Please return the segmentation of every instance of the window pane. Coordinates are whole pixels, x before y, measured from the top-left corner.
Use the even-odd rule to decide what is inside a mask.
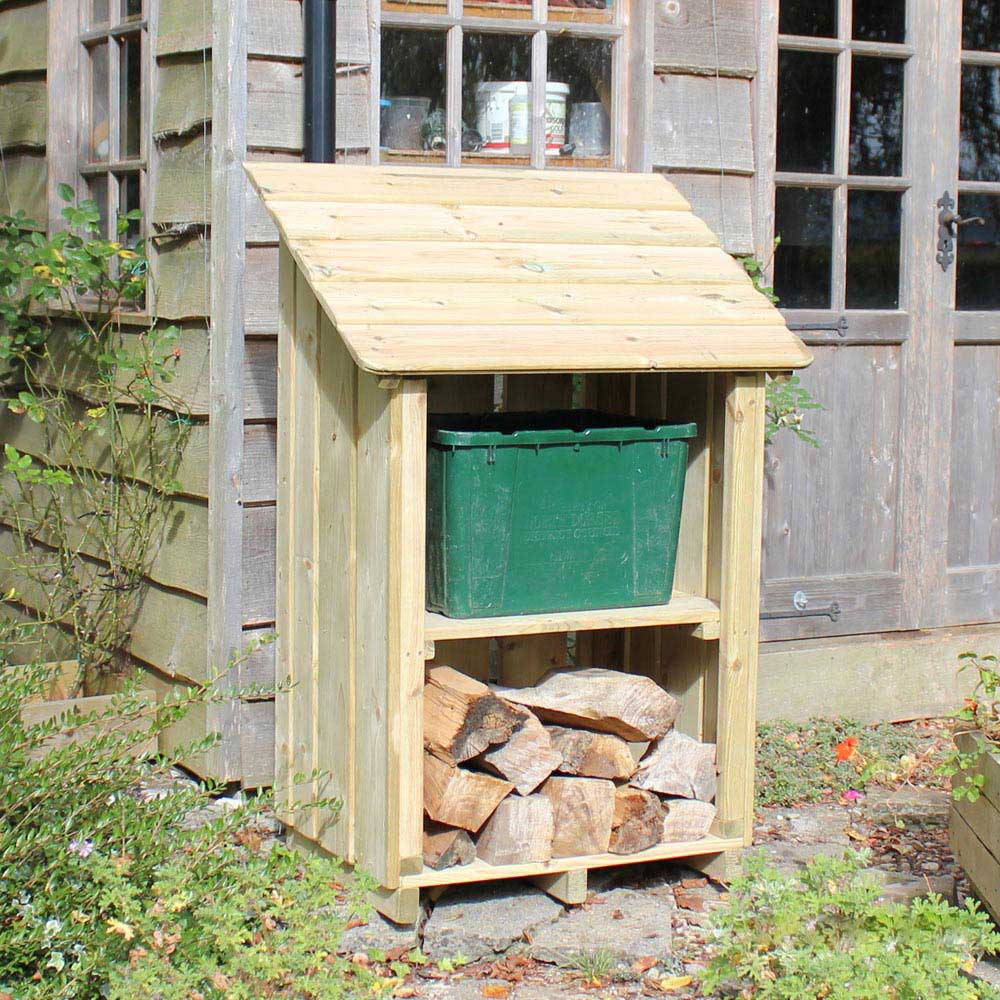
[[[109,12],[109,0],[93,0],[92,5],[92,24],[99,25],[107,23]]]
[[[135,158],[141,155],[142,114],[141,109],[141,43],[138,35],[130,35],[122,41],[120,50],[121,62],[119,81],[120,93],[119,107],[120,121],[121,158]]]
[[[109,154],[110,131],[109,108],[109,76],[108,43],[103,43],[90,49],[91,79],[90,128],[89,158],[92,162],[107,161]]]
[[[782,0],[780,7],[779,24],[779,33],[808,36],[837,37],[836,0]]]
[[[893,43],[902,43],[905,39],[905,0],[853,0],[852,33],[854,38],[860,40],[881,41]]]
[[[601,21],[605,22],[611,19],[613,4],[613,0],[548,0],[549,18],[555,20],[565,20],[577,22],[584,21]]]
[[[835,59],[833,55],[782,50],[779,54],[777,144],[777,169],[783,171],[815,172],[828,173],[833,170],[833,142],[835,87]]]
[[[1000,4],[995,0],[964,0],[963,9],[963,48],[967,50],[1000,51]]]
[[[848,191],[846,306],[851,309],[895,309],[899,304],[901,194],[897,192],[862,191]]]
[[[900,176],[902,169],[903,127],[903,86],[904,62],[900,60],[882,59],[855,55],[853,59],[851,105],[851,123],[849,169],[852,174]]]
[[[960,157],[960,175],[961,179],[992,181],[1000,181],[1000,68],[994,67],[966,65],[962,67]]]
[[[446,143],[445,102],[445,33],[394,29],[383,29],[382,34],[380,145],[384,150],[405,152],[408,157],[444,158]]]
[[[464,0],[463,7],[463,13],[468,16],[481,16],[527,18],[531,18],[532,8],[531,0]]]
[[[982,217],[985,224],[969,223],[960,227],[958,233],[956,288],[956,308],[960,310],[996,310],[1000,309],[1000,202],[997,196],[964,194],[958,197],[958,212],[965,218]]]
[[[833,191],[828,189],[780,188],[776,192],[775,229],[781,241],[775,255],[774,287],[782,308],[829,308],[831,304],[831,276]]]
[[[493,34],[467,34],[463,38],[463,72],[462,95],[463,123],[476,132],[483,156],[529,156],[531,146],[530,41],[527,36],[504,36]],[[474,143],[463,140],[463,151],[475,154]]]
[[[126,20],[131,20],[141,18],[142,14],[142,0],[122,0],[122,17]]]
[[[119,186],[119,215],[123,217],[133,210],[142,210],[141,195],[140,175],[138,171],[121,176]],[[128,220],[125,232],[122,236],[122,241],[128,246],[133,246],[139,241],[141,233],[141,220],[135,220]]]
[[[108,175],[102,174],[92,177],[88,182],[88,198],[96,202],[100,217],[100,231],[102,236],[109,237],[110,233],[108,209],[108,196],[109,180]]]
[[[611,140],[611,71],[612,49],[610,42],[561,36],[550,38],[548,49],[548,79],[546,121],[546,153],[568,163],[585,158],[600,158],[598,165],[610,164]]]

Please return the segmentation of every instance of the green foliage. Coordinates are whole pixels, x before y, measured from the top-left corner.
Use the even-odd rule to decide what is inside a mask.
[[[121,322],[145,303],[148,262],[144,247],[101,237],[97,204],[86,201],[63,208],[67,229],[48,237],[31,229],[24,216],[0,216],[0,406],[38,426],[39,445],[29,455],[6,443],[0,481],[0,521],[10,529],[0,552],[4,580],[15,583],[14,599],[71,632],[85,677],[117,667],[141,599],[145,579],[166,529],[180,458],[191,424],[169,390],[180,355],[178,328]],[[140,216],[132,211],[117,221],[121,238]],[[63,184],[61,196],[72,203],[73,191]]]
[[[892,784],[908,777],[915,767],[921,741],[911,730],[889,724],[867,727],[856,721],[814,719],[805,724],[791,723],[783,720],[759,724],[756,759],[756,793],[758,806],[785,806],[820,800],[831,794],[841,794],[852,789],[861,791],[873,784],[886,783]],[[849,740],[856,740],[848,760],[838,760],[837,749]]]
[[[10,663],[9,659],[36,639],[35,629],[0,621],[0,913],[0,991],[23,1000],[132,1000],[140,996],[167,1000],[258,997],[335,998],[344,996],[352,981],[334,949],[350,912],[362,912],[363,878],[346,885],[335,861],[299,859],[281,848],[262,854],[259,821],[270,800],[264,795],[197,825],[190,820],[208,805],[214,789],[172,779],[170,763],[163,759],[141,760],[141,746],[194,710],[220,700],[211,686],[175,692],[159,705],[149,705],[132,686],[115,696],[108,709],[27,726],[21,718],[24,704],[43,695],[52,679],[52,666]],[[175,749],[184,760],[208,751],[219,739],[215,734]],[[318,808],[336,808],[338,803],[324,800]]]
[[[847,851],[842,860],[816,856],[798,877],[781,874],[761,857],[750,858],[745,875],[733,882],[728,902],[713,918],[713,957],[703,979],[704,989],[736,992],[745,1000],[962,1000],[1000,996],[992,987],[972,981],[967,974],[977,958],[1000,949],[1000,938],[989,917],[972,902],[959,909],[934,896],[907,904],[878,904],[879,886],[874,876],[865,870],[867,853]]]
[[[773,286],[766,284],[766,275],[767,265],[755,256],[751,255],[736,258],[752,281],[754,287],[773,304],[779,303],[779,298],[774,291]],[[780,245],[780,237],[775,237],[773,247],[774,252]]]
[[[981,655],[970,651],[959,655],[960,673],[968,669],[975,670],[977,682],[970,697],[966,698],[962,708],[953,716],[963,724],[963,730],[981,733],[989,745],[1000,746],[1000,674],[998,656],[991,654]],[[976,767],[986,750],[986,744],[978,743],[972,751],[963,752],[954,746],[938,768],[938,773],[952,780],[952,794],[954,799],[976,802],[985,783],[985,775]]]
[[[783,375],[767,379],[766,393],[765,442],[769,445],[780,431],[787,430],[812,447],[820,447],[820,443],[814,434],[804,426],[804,412],[822,409],[822,405],[815,401],[807,389],[802,385],[799,377],[794,375]]]

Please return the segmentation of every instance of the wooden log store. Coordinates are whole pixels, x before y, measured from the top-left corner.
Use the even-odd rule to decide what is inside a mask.
[[[399,168],[256,163],[247,170],[281,234],[278,461],[278,674],[295,682],[277,703],[276,772],[280,806],[336,794],[344,801],[341,811],[293,820],[295,838],[368,869],[380,883],[379,909],[395,921],[413,921],[423,887],[530,876],[563,901],[582,902],[589,868],[682,857],[701,867],[722,864],[751,839],[766,372],[806,367],[811,356],[672,184],[662,175],[493,169]],[[660,606],[462,619],[449,618],[425,609],[425,515],[428,412],[492,412],[497,376],[508,379],[507,399],[524,399],[523,409],[546,408],[553,396],[596,408],[697,424],[688,463],[673,597]],[[674,732],[716,746],[718,778],[711,829],[694,840],[662,840],[633,853],[597,852],[492,864],[479,857],[445,868],[425,864],[425,675],[445,666],[513,693],[536,684],[553,667],[609,668],[656,683],[676,704]],[[292,778],[316,769],[328,775],[301,783]],[[545,701],[536,695],[517,699],[530,707]]]

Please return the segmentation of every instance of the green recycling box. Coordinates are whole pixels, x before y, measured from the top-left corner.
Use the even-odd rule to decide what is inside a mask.
[[[664,604],[671,598],[689,442],[697,433],[696,424],[666,425],[586,410],[431,416],[428,437],[427,476],[427,602],[429,609],[462,618]]]

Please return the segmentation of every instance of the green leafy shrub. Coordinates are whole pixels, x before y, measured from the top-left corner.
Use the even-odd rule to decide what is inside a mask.
[[[970,668],[977,674],[977,682],[971,694],[954,717],[961,722],[961,732],[976,732],[983,736],[987,743],[977,742],[975,749],[963,751],[954,745],[938,769],[938,773],[952,780],[952,796],[959,801],[965,799],[971,802],[978,800],[986,777],[976,766],[987,749],[987,745],[1000,746],[1000,661],[996,655],[967,652],[959,655],[959,673]]]
[[[801,383],[801,379],[795,375],[782,375],[767,379],[766,392],[765,429],[765,442],[769,445],[780,431],[787,430],[793,433],[803,442],[813,447],[821,447],[815,434],[804,425],[804,414],[809,411],[822,410],[822,406]]]
[[[192,711],[218,699],[211,686],[172,693],[164,703],[150,706],[132,687],[115,696],[106,710],[26,726],[22,706],[43,693],[52,679],[52,666],[11,664],[8,659],[33,636],[21,626],[0,621],[0,907],[0,992],[20,1000],[133,1000],[138,996],[167,1000],[224,997],[339,997],[359,979],[334,953],[349,910],[361,910],[362,879],[347,887],[334,860],[303,860],[278,847],[267,855],[259,852],[265,795],[207,819],[203,818],[214,790],[193,782],[177,782],[166,759],[141,760],[141,746]],[[219,737],[212,735],[175,749],[178,757],[186,760],[208,750]],[[336,808],[338,803],[325,800],[320,808]]]
[[[181,353],[177,326],[159,326],[152,318],[137,324],[135,314],[146,302],[148,262],[143,244],[122,244],[140,215],[133,211],[118,220],[118,240],[101,236],[98,206],[91,200],[75,204],[73,190],[63,185],[65,230],[44,237],[23,215],[0,217],[0,406],[25,419],[17,443],[7,441],[0,470],[0,520],[9,529],[0,540],[0,567],[18,602],[70,632],[85,679],[118,668],[159,542],[171,527],[172,497],[180,489],[176,477],[190,425],[183,402],[169,393]]]
[[[955,908],[936,896],[905,904],[878,904],[879,886],[872,873],[864,871],[868,856],[863,852],[847,852],[842,860],[816,856],[798,877],[782,874],[760,857],[749,859],[746,874],[733,882],[729,900],[713,917],[713,956],[702,981],[706,991],[734,992],[746,1000],[971,1000],[1000,996],[993,988],[973,981],[967,975],[977,958],[1000,949],[1000,938],[988,916],[971,901],[966,908]]]
[[[756,793],[758,806],[786,806],[820,800],[831,794],[837,795],[852,790],[863,791],[873,784],[892,784],[911,776],[921,749],[921,740],[912,730],[888,724],[867,727],[857,721],[813,719],[803,725],[781,720],[759,724],[756,761]]]

